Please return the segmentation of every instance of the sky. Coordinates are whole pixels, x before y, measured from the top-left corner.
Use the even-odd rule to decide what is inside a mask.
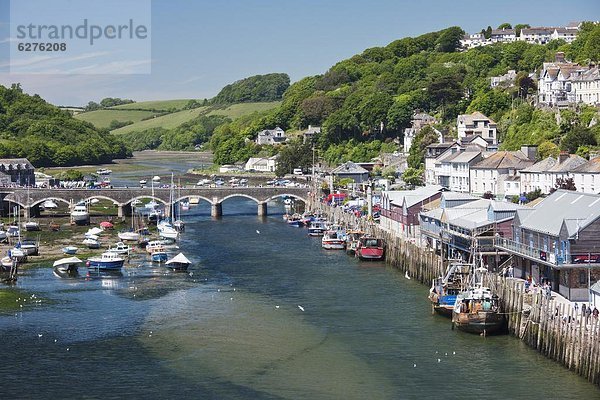
[[[495,28],[502,23],[527,23],[533,26],[561,26],[573,21],[600,20],[600,0],[453,0],[295,0],[126,0],[137,2],[138,7],[120,8],[118,17],[128,17],[147,6],[150,11],[151,20],[147,52],[138,50],[136,59],[147,54],[147,63],[141,73],[115,73],[116,61],[109,65],[99,60],[85,73],[80,66],[67,68],[65,64],[55,63],[50,73],[14,72],[16,41],[10,37],[10,0],[0,0],[0,84],[7,86],[18,81],[27,93],[38,94],[53,104],[79,106],[108,97],[130,98],[136,101],[183,98],[211,98],[225,85],[248,76],[277,72],[288,73],[293,82],[309,75],[322,74],[337,62],[362,52],[366,48],[385,45],[395,40],[458,25],[468,32],[477,32],[489,25]],[[93,4],[107,4],[116,0],[57,0],[44,2],[50,4],[89,4],[90,18],[99,14]],[[77,18],[74,11],[56,6],[55,12],[45,12],[37,18]],[[105,56],[118,53],[127,58],[137,50],[120,47],[113,52],[100,51],[71,59]],[[133,68],[124,72],[140,72]],[[17,2],[42,0],[11,0]],[[24,10],[37,10],[33,6]]]

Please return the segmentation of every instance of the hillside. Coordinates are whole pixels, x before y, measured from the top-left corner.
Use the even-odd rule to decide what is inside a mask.
[[[228,104],[248,102],[268,102],[281,100],[283,94],[288,88],[290,84],[290,79],[287,74],[279,73],[274,73],[270,74],[252,76],[235,82],[224,87],[210,102],[214,104]]]
[[[334,65],[322,75],[307,77],[292,84],[284,94],[281,106],[265,114],[229,123],[217,128],[210,139],[216,163],[225,164],[241,161],[265,150],[251,141],[260,130],[278,127],[288,130],[302,130],[313,124],[323,128],[317,144],[320,157],[330,164],[348,160],[367,161],[384,150],[394,149],[392,142],[395,138],[402,142],[403,130],[409,126],[414,111],[419,110],[435,115],[440,123],[438,127],[453,132],[457,115],[478,110],[496,121],[503,149],[515,149],[526,143],[540,144],[542,148],[552,152],[574,148],[572,137],[585,139],[578,146],[596,146],[600,138],[598,125],[590,130],[587,126],[597,111],[582,106],[579,116],[565,111],[561,125],[556,123],[554,112],[534,109],[531,104],[536,92],[536,83],[527,75],[540,70],[543,62],[553,60],[557,51],[563,51],[569,59],[583,63],[600,59],[600,48],[597,40],[600,36],[600,25],[586,23],[572,45],[559,40],[543,45],[529,44],[523,41],[495,44],[460,52],[460,40],[465,33],[460,27],[453,27],[419,36],[397,40],[384,47],[372,48]],[[517,70],[516,86],[503,89],[490,89],[490,77],[506,74],[508,70]],[[295,148],[295,153],[300,154],[311,148]],[[574,133],[579,128],[589,133]]]
[[[185,110],[142,121],[112,131],[113,134],[119,135],[132,132],[139,132],[155,128],[172,129],[200,116],[219,115],[234,119],[255,112],[268,110],[278,106],[280,102],[265,102],[261,103],[246,103],[220,107],[214,106],[205,106],[189,110]]]
[[[126,109],[122,110],[118,109],[106,109],[102,110],[99,110],[81,113],[74,115],[74,118],[91,123],[93,125],[97,128],[103,129],[104,128],[108,129],[110,126],[112,121],[117,121],[122,123],[130,121],[134,122],[138,122],[157,114],[157,113],[150,111],[146,111],[130,110]]]
[[[31,96],[24,93],[19,84],[13,84],[10,89],[0,85],[0,157],[26,157],[35,167],[50,166],[67,166],[85,164],[95,164],[111,162],[114,158],[124,158],[131,154],[121,140],[115,137],[95,128],[89,123],[75,119],[67,111],[63,111],[45,101],[37,95]]]
[[[174,99],[172,100],[164,100],[146,101],[138,102],[111,107],[111,109],[116,110],[136,110],[159,111],[165,111],[163,112],[172,111],[178,111],[183,110],[188,103],[194,99]]]

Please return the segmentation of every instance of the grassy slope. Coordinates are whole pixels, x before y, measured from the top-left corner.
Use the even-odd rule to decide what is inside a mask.
[[[257,111],[264,111],[276,107],[281,102],[265,102],[263,103],[249,103],[237,104],[221,109],[216,109],[212,107],[202,107],[191,110],[185,110],[166,115],[148,120],[143,121],[114,130],[112,133],[117,134],[122,134],[134,131],[140,131],[152,128],[161,127],[168,129],[174,128],[200,115],[224,115],[233,119]]]
[[[77,119],[89,122],[98,128],[107,128],[112,120],[116,120],[122,122],[131,121],[138,122],[145,118],[149,117],[157,113],[149,111],[118,110],[113,110],[109,109],[107,110],[100,110],[82,113],[73,116]]]
[[[141,110],[168,110],[173,108],[179,110],[183,109],[184,106],[188,103],[190,99],[174,99],[172,100],[163,100],[149,101],[139,102],[112,107],[112,109],[125,110],[130,110],[134,109]]]

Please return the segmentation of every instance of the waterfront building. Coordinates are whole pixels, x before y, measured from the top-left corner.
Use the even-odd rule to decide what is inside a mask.
[[[465,193],[444,192],[441,197],[440,207],[420,213],[420,231],[425,242],[437,251],[443,252],[446,258],[461,259],[465,261],[476,259],[493,268],[501,264],[507,255],[497,251],[494,246],[496,237],[507,238],[512,238],[512,221],[517,210],[526,208],[526,206],[511,203],[479,198]]]
[[[359,183],[366,182],[369,178],[369,171],[356,163],[349,161],[342,164],[330,172],[332,175],[338,179],[350,178],[356,183],[361,184]]]
[[[244,167],[244,171],[259,172],[274,172],[277,167],[277,162],[278,156],[277,155],[270,157],[257,157],[249,158]]]
[[[516,277],[525,278],[530,277],[538,284],[543,280],[551,283],[552,289],[572,301],[588,301],[590,288],[600,277],[600,201],[600,195],[575,192],[559,189],[532,208],[518,210],[513,222],[513,238],[497,238],[495,248],[512,255]]]
[[[0,183],[7,185],[17,185],[21,186],[30,185],[35,186],[35,169],[27,158],[6,158],[4,159],[0,159]]]
[[[438,185],[419,187],[414,190],[383,191],[381,197],[381,217],[380,222],[381,226],[397,233],[403,236],[414,237],[419,237],[419,216],[420,212],[432,208],[435,201],[439,199],[444,189]]]
[[[531,192],[540,189],[543,194],[548,194],[554,189],[558,178],[566,179],[571,177],[571,172],[576,168],[586,163],[585,159],[577,155],[571,155],[565,152],[561,152],[557,158],[549,157],[521,170],[520,172],[521,178],[521,189],[525,192]]]
[[[509,195],[512,196],[517,188],[513,186],[521,170],[534,164],[534,161],[537,154],[537,146],[523,146],[521,151],[501,151],[488,154],[480,161],[470,166],[470,192],[477,195],[482,195],[486,193],[491,193],[496,199],[503,199],[506,195],[506,189],[509,189]],[[520,194],[517,190],[516,195]]]

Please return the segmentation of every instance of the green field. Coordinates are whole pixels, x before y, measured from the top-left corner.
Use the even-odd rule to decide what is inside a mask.
[[[119,110],[107,109],[105,110],[100,110],[82,113],[75,115],[74,118],[92,123],[96,128],[108,128],[111,121],[116,120],[120,122],[133,121],[134,123],[139,122],[143,119],[150,117],[156,113],[149,111]]]
[[[125,110],[162,110],[166,111],[171,109],[180,110],[192,99],[174,99],[172,100],[164,100],[148,101],[138,102],[116,106],[110,109]]]
[[[148,120],[138,122],[112,131],[115,134],[122,134],[135,131],[140,131],[152,128],[161,127],[167,129],[175,128],[184,123],[192,119],[201,115],[223,115],[234,119],[244,115],[259,111],[271,109],[280,104],[280,102],[265,102],[261,103],[247,103],[237,104],[221,109],[216,109],[210,106],[197,108],[192,110],[184,110]]]

